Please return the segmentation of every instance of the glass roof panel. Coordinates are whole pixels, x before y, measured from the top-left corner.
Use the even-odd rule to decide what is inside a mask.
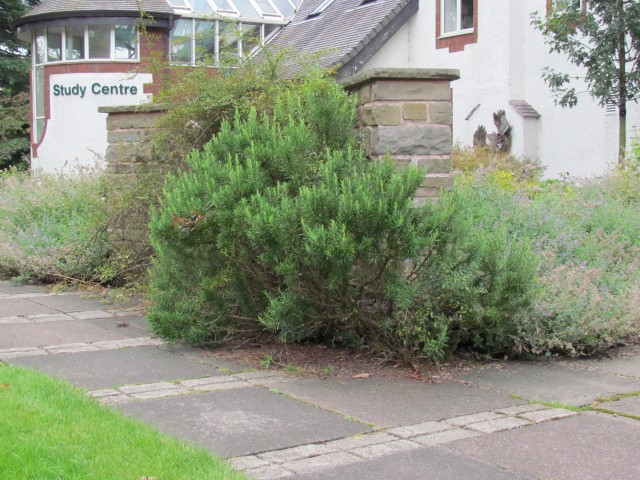
[[[255,2],[259,7],[262,11],[264,14],[278,15],[277,11],[271,3],[267,0],[254,0]]]
[[[225,11],[235,12],[237,11],[235,7],[227,0],[213,0],[218,9],[218,10]]]
[[[252,18],[261,18],[261,16],[258,12],[253,6],[249,0],[235,0],[235,4],[239,12],[241,17]]]
[[[273,0],[273,2],[280,12],[286,19],[288,17],[294,12],[294,8],[288,0]]]
[[[185,1],[187,0],[168,0],[170,5],[174,7],[181,8],[190,8],[190,5]]]
[[[194,12],[199,13],[210,14],[214,12],[213,8],[211,6],[207,0],[191,0],[193,6]]]

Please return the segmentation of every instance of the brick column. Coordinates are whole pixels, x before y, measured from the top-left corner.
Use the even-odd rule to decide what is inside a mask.
[[[459,78],[459,72],[455,70],[433,69],[371,69],[341,80],[346,89],[358,95],[358,123],[365,136],[365,144],[368,156],[373,160],[388,156],[400,166],[412,164],[427,170],[425,178],[414,199],[415,205],[421,205],[430,200],[436,200],[441,190],[450,188],[452,184],[450,155],[452,146],[452,97],[450,82]]]

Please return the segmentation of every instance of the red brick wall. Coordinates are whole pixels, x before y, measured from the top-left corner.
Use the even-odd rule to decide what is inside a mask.
[[[442,0],[434,0],[436,3],[436,49],[448,48],[450,52],[456,52],[463,51],[465,46],[469,44],[477,43],[478,37],[478,0],[474,0],[474,30],[472,33],[453,36],[445,38],[440,38],[441,32],[441,8]]]

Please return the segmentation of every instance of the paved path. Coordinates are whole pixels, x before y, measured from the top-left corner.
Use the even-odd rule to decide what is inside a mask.
[[[391,381],[374,377],[348,380],[295,378],[271,371],[254,371],[236,363],[213,359],[197,349],[183,348],[168,349],[150,333],[141,315],[136,309],[115,308],[77,294],[50,295],[36,287],[17,287],[0,281],[0,359],[66,379],[100,401],[169,433],[200,445],[221,456],[255,479],[506,479],[640,479],[640,395],[640,354],[610,360],[491,364],[453,373],[453,379],[430,384],[411,380]],[[588,404],[599,400],[602,412],[576,412],[568,407]]]

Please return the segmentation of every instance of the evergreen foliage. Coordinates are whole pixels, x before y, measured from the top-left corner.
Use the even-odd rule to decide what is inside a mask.
[[[527,247],[515,243],[505,232],[497,237],[473,235],[470,220],[461,215],[465,195],[445,196],[437,207],[414,208],[412,199],[425,173],[412,167],[400,171],[390,161],[368,162],[353,131],[354,105],[338,85],[325,77],[312,77],[302,82],[297,93],[285,93],[278,98],[272,119],[253,110],[244,118],[239,114],[233,123],[224,122],[220,131],[202,150],[191,153],[187,170],[167,178],[160,209],[154,213],[151,224],[152,242],[158,254],[151,275],[149,318],[155,330],[166,340],[210,344],[240,330],[266,328],[286,341],[317,340],[353,346],[370,346],[407,359],[420,354],[439,359],[455,345],[469,345],[491,353],[509,350],[515,329],[512,319],[527,303],[532,260]]]

